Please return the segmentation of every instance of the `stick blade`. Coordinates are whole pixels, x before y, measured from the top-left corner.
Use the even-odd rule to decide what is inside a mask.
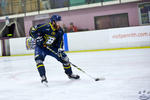
[[[98,81],[105,80],[105,78],[95,78],[95,81]]]

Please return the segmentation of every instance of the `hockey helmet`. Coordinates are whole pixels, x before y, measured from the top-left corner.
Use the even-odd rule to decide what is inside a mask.
[[[52,17],[50,19],[51,22],[56,21],[54,22],[61,21],[61,16],[57,15],[52,15]]]

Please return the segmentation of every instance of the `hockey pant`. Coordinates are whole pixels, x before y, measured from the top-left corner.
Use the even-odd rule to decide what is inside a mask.
[[[42,48],[38,46],[36,46],[35,49],[35,59],[37,66],[38,71],[41,77],[44,75],[45,76],[46,76],[46,72],[45,67],[43,63],[45,59],[46,56],[49,55],[55,58],[60,62],[62,63],[64,69],[66,74],[69,75],[73,74],[72,73],[71,65],[70,64],[68,59],[68,62],[67,62],[63,60],[59,57],[57,56],[59,55],[57,55],[45,48]],[[54,50],[56,53],[58,49],[56,48],[50,48],[53,50]],[[64,58],[68,56],[63,52],[63,54],[62,54]]]

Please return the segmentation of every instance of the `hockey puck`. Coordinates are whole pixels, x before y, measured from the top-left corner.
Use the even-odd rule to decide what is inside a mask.
[[[97,78],[96,77],[95,81],[99,81],[101,79]]]

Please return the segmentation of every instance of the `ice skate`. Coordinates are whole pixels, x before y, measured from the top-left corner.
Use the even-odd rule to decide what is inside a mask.
[[[81,77],[78,75],[72,74],[67,76],[69,77],[67,78],[72,79],[79,79]]]
[[[42,78],[41,83],[45,85],[47,88],[48,86],[48,82],[46,76],[42,76]]]
[[[41,84],[42,83],[44,83],[42,82],[48,83],[46,76],[42,76]]]

